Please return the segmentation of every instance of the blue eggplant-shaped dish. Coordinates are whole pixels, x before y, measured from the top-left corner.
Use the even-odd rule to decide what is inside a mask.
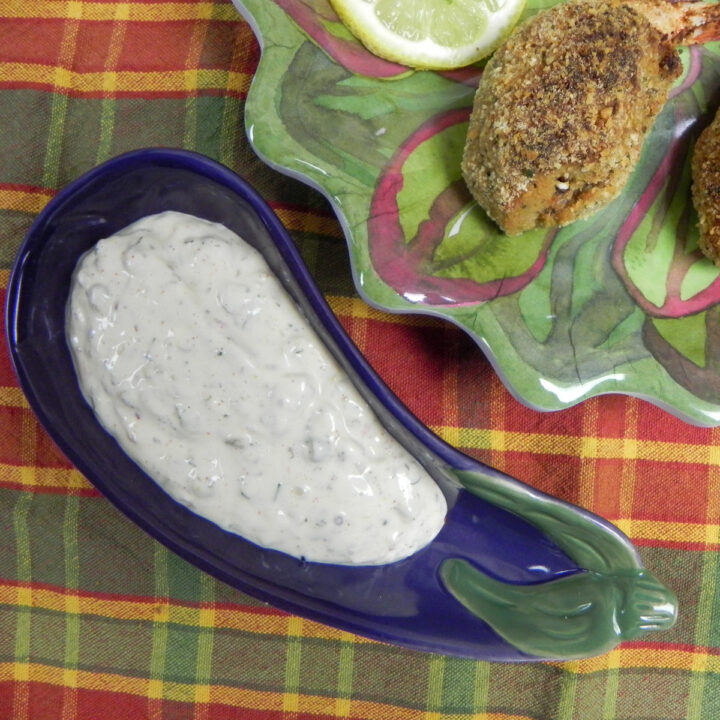
[[[472,459],[443,442],[407,410],[370,367],[329,308],[283,226],[261,197],[234,172],[207,157],[182,150],[146,149],[119,156],[85,174],[58,194],[37,218],[20,249],[10,277],[6,314],[9,350],[20,384],[39,420],[72,463],[130,519],[177,554],[226,583],[285,610],[374,639],[416,649],[495,661],[567,660],[604,654],[622,641],[673,625],[677,612],[676,596],[645,569],[627,537],[605,520],[549,496]],[[257,248],[390,432],[425,466],[447,496],[448,514],[443,529],[430,545],[405,560],[381,566],[342,566],[307,562],[258,546],[224,530],[175,502],[121,450],[99,423],[80,392],[65,335],[65,310],[72,273],[78,258],[93,245],[141,217],[172,209],[224,224]]]

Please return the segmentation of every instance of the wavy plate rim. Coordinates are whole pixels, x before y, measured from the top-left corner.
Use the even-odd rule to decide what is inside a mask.
[[[239,13],[250,25],[261,49],[259,64],[248,93],[244,117],[245,129],[250,145],[259,158],[272,169],[310,187],[321,194],[329,203],[339,223],[348,249],[353,283],[359,295],[368,305],[390,314],[426,316],[449,322],[466,334],[474,341],[512,397],[525,406],[537,412],[558,412],[578,405],[590,399],[607,395],[620,395],[640,399],[689,424],[708,428],[720,425],[720,405],[698,397],[675,381],[655,358],[648,358],[644,361],[653,371],[656,386],[649,392],[643,373],[634,369],[630,380],[622,371],[593,378],[588,382],[581,380],[565,386],[543,377],[522,358],[507,336],[493,327],[498,321],[491,318],[482,303],[476,306],[475,321],[480,330],[472,330],[461,319],[463,308],[447,308],[408,302],[377,275],[370,261],[361,262],[359,258],[369,252],[366,238],[358,240],[345,208],[322,178],[322,170],[318,168],[304,172],[286,158],[279,158],[267,149],[267,141],[260,138],[274,109],[261,94],[261,86],[269,66],[264,28],[248,5],[255,3],[278,5],[274,0],[232,0]],[[308,40],[325,52],[286,12],[284,8],[278,6],[278,11]],[[526,389],[530,383],[539,386],[530,392]],[[393,296],[392,302],[385,299],[389,294]]]

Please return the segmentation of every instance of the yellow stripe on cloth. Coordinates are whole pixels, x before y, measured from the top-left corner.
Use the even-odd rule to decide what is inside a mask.
[[[50,86],[62,91],[71,91],[81,94],[135,94],[168,93],[183,94],[197,90],[210,89],[225,91],[229,86],[241,92],[248,92],[252,74],[221,69],[197,69],[189,76],[187,69],[148,71],[109,71],[79,72],[64,68],[41,64],[7,62],[0,64],[0,84],[17,84],[35,86]]]
[[[43,189],[19,189],[7,188],[0,188],[0,210],[24,212],[34,214],[39,213],[54,195],[51,191]],[[3,64],[0,62],[0,79],[3,73]]]
[[[595,438],[589,439],[577,436],[536,433],[528,433],[495,429],[459,428],[462,447],[478,449],[502,449],[507,452],[529,452],[535,454],[560,455],[594,459],[633,459],[657,462],[677,462],[680,457],[683,464],[699,464],[711,466],[720,463],[720,448],[708,445],[677,442],[617,438]],[[458,432],[458,428],[442,426],[433,426],[433,431],[441,436]]]
[[[88,490],[94,490],[90,482],[77,470],[73,468],[40,468],[33,466],[20,466],[4,464],[0,464],[0,485],[12,485],[24,487],[30,490],[35,489],[54,489],[63,491]]]
[[[220,3],[208,1],[187,3],[167,2],[144,3],[140,2],[112,3],[91,2],[76,0],[69,0],[65,2],[55,2],[33,3],[31,10],[25,0],[4,0],[2,16],[8,18],[57,19],[79,19],[97,21],[113,21],[119,13],[130,21],[150,22],[191,21],[213,19],[224,21],[241,21],[241,16],[231,3]]]
[[[165,599],[158,601],[153,598],[125,598],[105,597],[55,590],[50,588],[0,583],[0,605],[22,605],[64,613],[73,608],[78,614],[130,621],[164,622],[193,627],[208,627],[208,619],[212,614],[214,627],[260,634],[283,636],[299,632],[293,617],[281,612],[261,613],[229,607],[215,606],[210,614],[207,607],[186,605]],[[302,623],[302,637],[335,641],[341,641],[347,637],[343,631],[305,619]],[[370,644],[375,641],[359,637],[353,637],[354,642]]]
[[[390,324],[398,324],[410,326],[434,326],[443,322],[431,316],[418,314],[398,314],[388,313],[368,305],[365,301],[357,297],[351,297],[328,295],[326,299],[331,308],[336,315],[349,316],[354,318],[374,320]]]
[[[580,675],[590,674],[611,669],[644,669],[651,668],[667,670],[679,670],[691,672],[708,672],[720,674],[720,656],[706,652],[701,649],[694,650],[650,645],[646,648],[619,648],[606,655],[582,660],[564,663],[557,663],[566,671]]]
[[[28,409],[29,405],[23,392],[18,387],[10,386],[0,386],[0,406],[18,408]],[[7,283],[7,271],[3,271],[5,282],[0,281],[0,287],[4,287]]]
[[[673,521],[641,520],[626,518],[613,521],[615,525],[634,540],[658,541],[695,544],[711,546],[716,545],[720,542],[720,524],[709,524]]]
[[[289,230],[299,232],[306,232],[342,238],[343,235],[335,218],[307,211],[303,211],[281,207],[279,208],[274,208],[274,211],[285,227]]]
[[[203,685],[200,689],[194,684],[172,682],[165,685],[164,700],[181,702],[197,693],[209,698],[208,702],[229,707],[239,707],[256,711],[282,712],[284,693],[220,685]],[[73,672],[73,686],[83,690],[108,691],[149,698],[152,694],[151,680],[115,673],[95,673],[83,670]],[[18,679],[18,673],[23,680],[63,687],[67,672],[62,668],[40,663],[18,664],[0,662],[0,683]],[[373,701],[351,700],[351,716],[358,720],[424,720],[428,714],[422,710]],[[335,697],[299,694],[297,712],[308,715],[333,716]],[[503,713],[460,713],[451,715],[443,714],[443,720],[530,720],[529,716]]]

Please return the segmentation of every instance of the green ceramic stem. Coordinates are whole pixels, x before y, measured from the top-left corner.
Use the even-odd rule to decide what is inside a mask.
[[[523,585],[504,582],[481,571],[463,559],[453,558],[444,561],[439,572],[448,591],[471,612],[485,621],[503,638],[528,655],[549,659],[573,659],[606,653],[622,641],[635,638],[647,632],[672,627],[677,616],[677,600],[674,594],[643,567],[629,540],[616,528],[508,478],[467,471],[453,471],[460,483],[470,492],[525,519],[539,529],[572,558],[583,571],[545,582]]]

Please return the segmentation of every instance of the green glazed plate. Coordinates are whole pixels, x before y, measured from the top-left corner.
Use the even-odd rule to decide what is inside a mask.
[[[559,410],[605,392],[638,396],[691,423],[704,426],[720,425],[720,271],[698,252],[695,213],[691,203],[689,164],[695,138],[715,110],[720,89],[720,42],[680,51],[685,68],[646,143],[639,164],[621,196],[601,213],[560,230],[535,230],[513,238],[504,237],[470,197],[460,174],[460,158],[480,67],[451,72],[417,72],[379,59],[364,50],[338,21],[327,0],[233,0],[262,43],[262,57],[246,104],[246,129],[254,149],[269,165],[320,190],[331,201],[347,237],[356,288],[367,302],[388,312],[429,314],[451,321],[475,338],[515,398],[541,411]],[[526,16],[554,3],[529,0]]]

